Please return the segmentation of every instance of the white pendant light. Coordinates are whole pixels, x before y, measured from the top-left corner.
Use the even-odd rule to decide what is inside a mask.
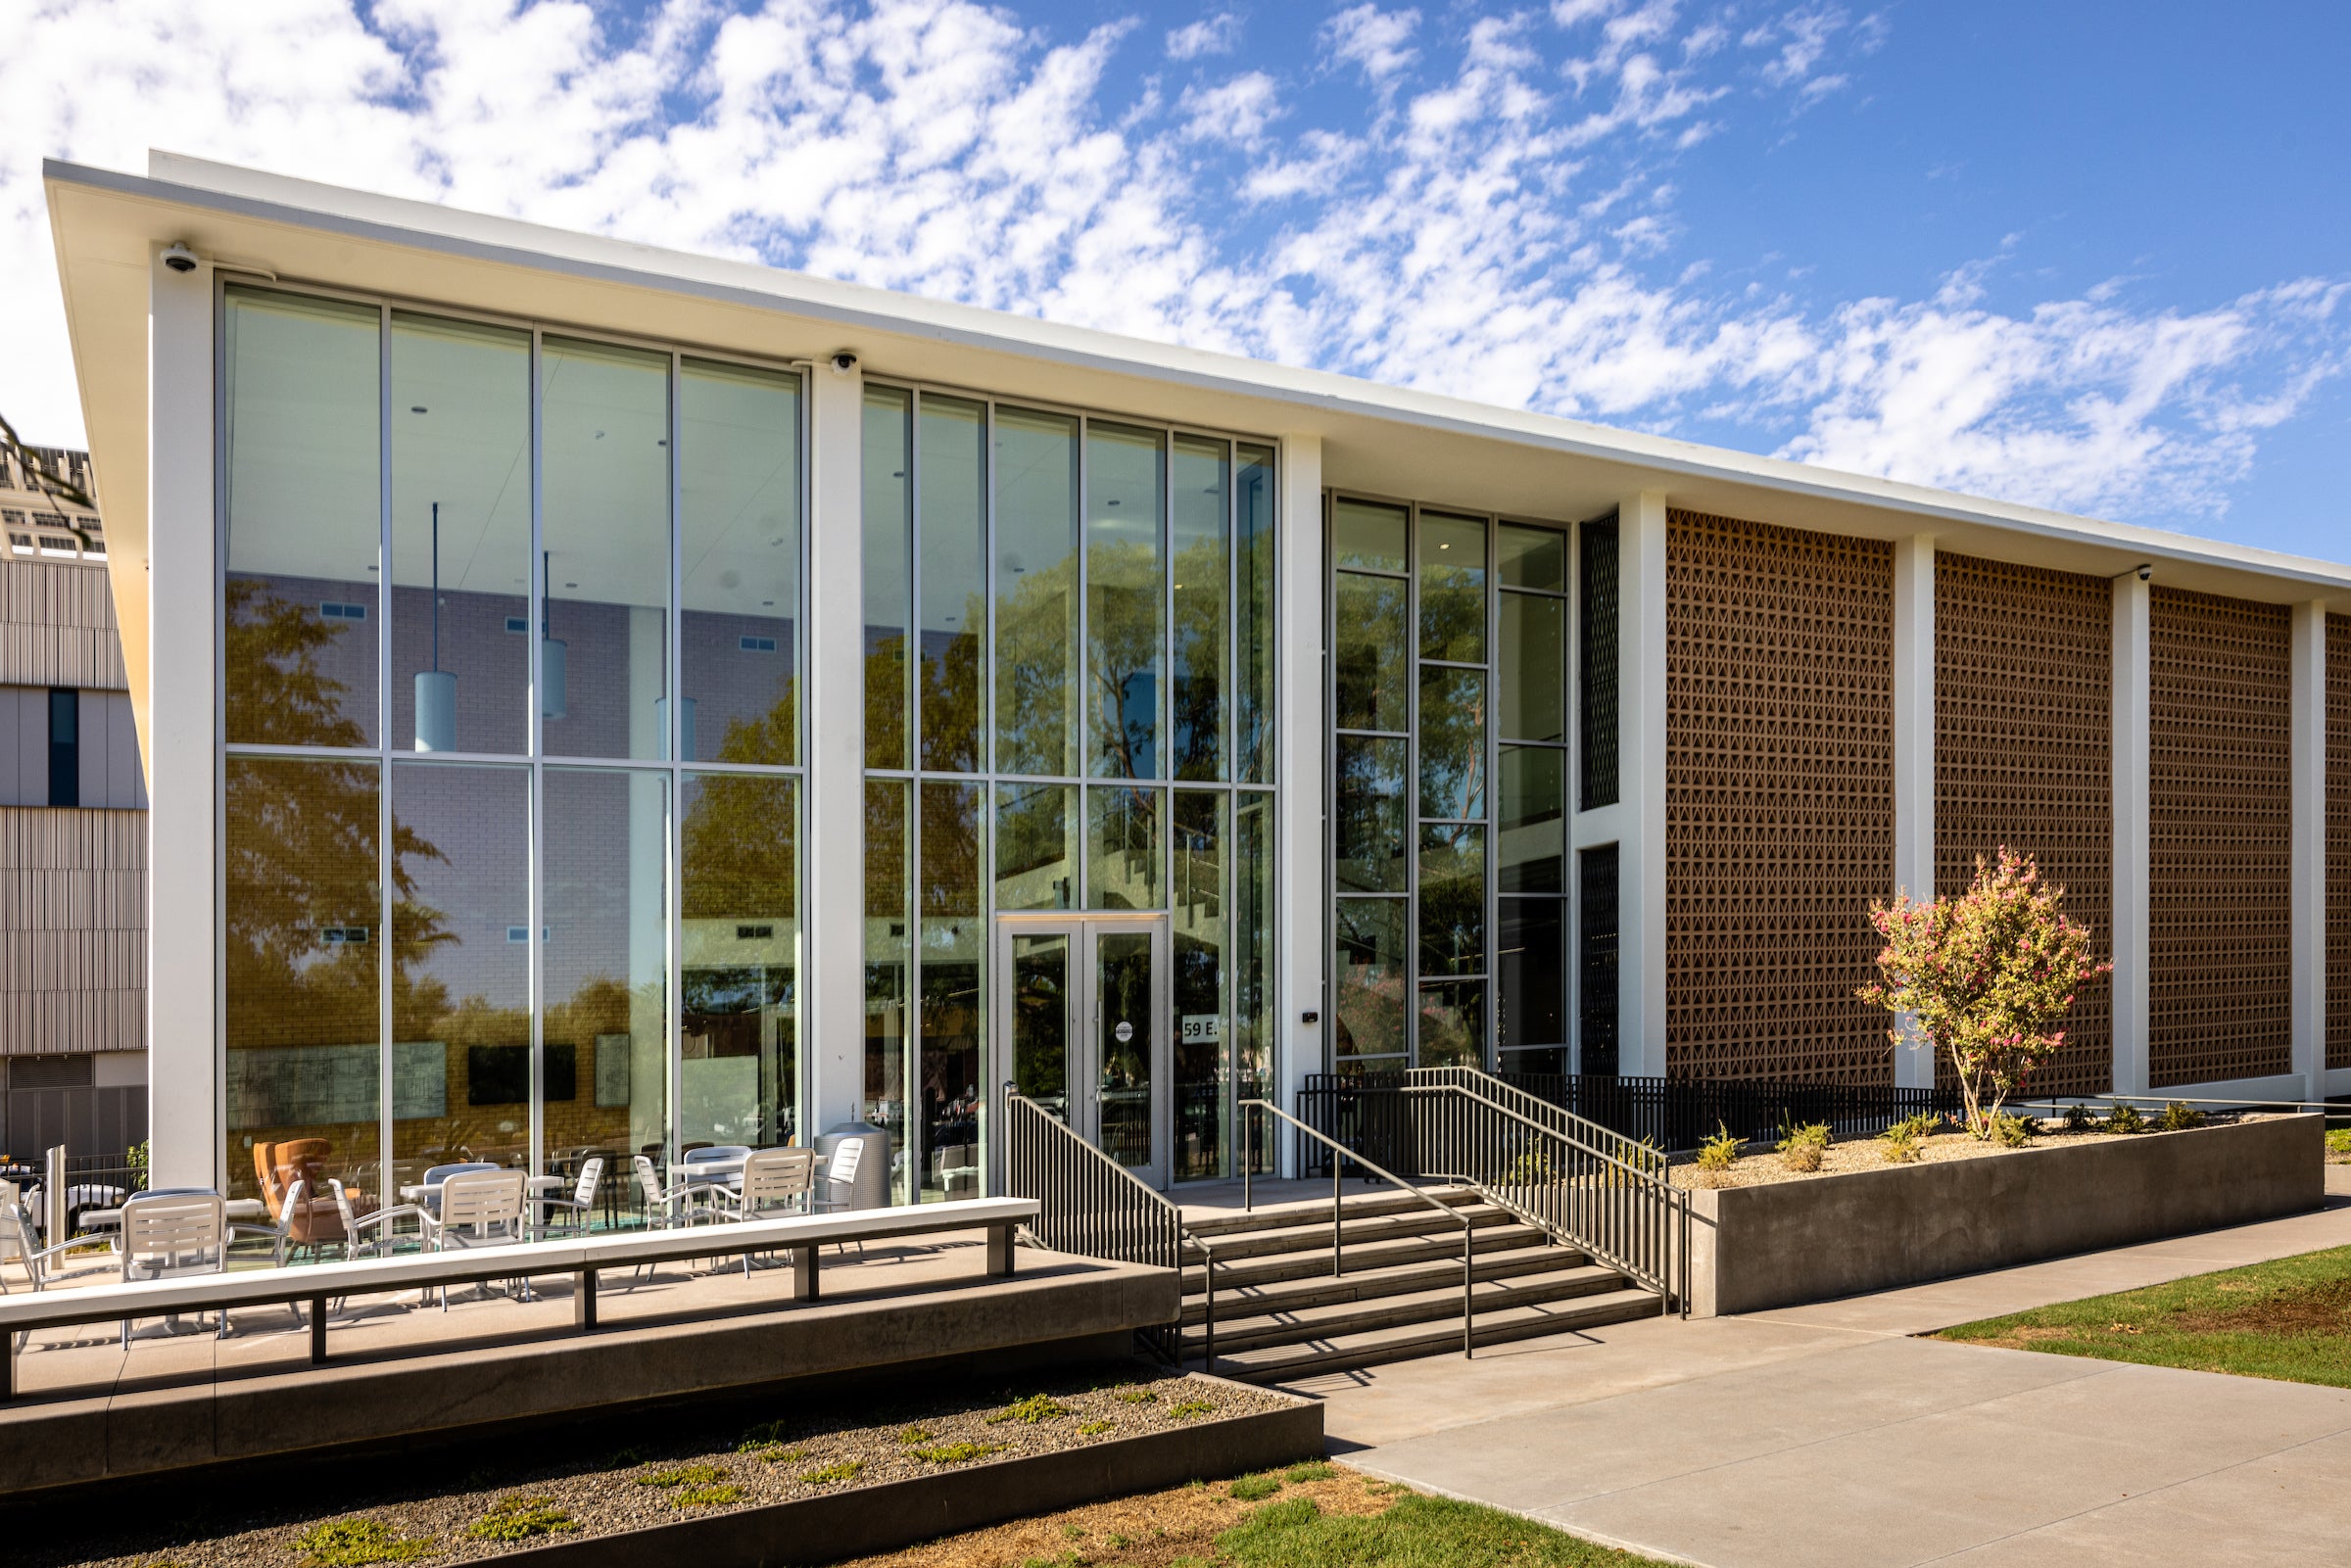
[[[414,675],[415,722],[414,749],[419,752],[446,752],[456,750],[456,674],[440,670],[438,659],[440,596],[438,579],[438,501],[432,502],[431,621],[431,669]]]

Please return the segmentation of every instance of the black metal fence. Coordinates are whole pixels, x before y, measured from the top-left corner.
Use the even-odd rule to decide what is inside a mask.
[[[1691,1150],[1723,1127],[1746,1142],[1776,1139],[1786,1127],[1825,1122],[1839,1138],[1866,1137],[1920,1112],[1956,1117],[1961,1107],[1955,1091],[1777,1079],[1695,1079],[1506,1072],[1493,1075],[1501,1082],[1638,1145],[1672,1154]],[[1404,1091],[1412,1078],[1403,1070],[1376,1073],[1309,1075],[1297,1099],[1301,1120],[1372,1160],[1407,1174],[1419,1174]],[[1300,1137],[1297,1150],[1301,1174],[1327,1172],[1327,1157],[1310,1140]]]

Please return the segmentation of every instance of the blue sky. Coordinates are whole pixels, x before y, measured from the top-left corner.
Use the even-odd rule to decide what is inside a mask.
[[[2337,559],[2349,556],[2351,256],[2342,64],[2351,59],[2351,8],[2323,4],[1887,4],[1560,0],[1511,7],[1378,4],[974,6],[958,0],[677,0],[638,7],[461,0],[272,0],[191,8],[165,0],[13,0],[29,17],[0,59],[0,296],[22,304],[0,404],[35,440],[79,437],[36,174],[43,153],[136,169],[150,145],[1028,312]]]

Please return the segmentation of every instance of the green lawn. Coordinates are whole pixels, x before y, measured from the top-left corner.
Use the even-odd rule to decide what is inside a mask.
[[[1653,1560],[1595,1544],[1489,1507],[1411,1494],[1378,1514],[1323,1514],[1313,1498],[1304,1497],[1266,1503],[1217,1539],[1216,1568],[1663,1568]]]
[[[2351,1248],[2346,1246],[1980,1321],[1944,1330],[1939,1338],[2036,1351],[2351,1388]]]

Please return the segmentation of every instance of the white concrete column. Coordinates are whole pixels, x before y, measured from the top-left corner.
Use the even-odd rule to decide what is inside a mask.
[[[2294,605],[2290,634],[2291,663],[2291,1030],[2293,1070],[2302,1076],[2304,1098],[2325,1099],[2327,1069],[2327,616],[2324,601]]]
[[[1935,541],[1932,536],[1918,536],[1895,542],[1893,625],[1894,879],[1896,888],[1921,901],[1935,897],[1936,626]],[[1895,1083],[1907,1087],[1933,1087],[1936,1063],[1904,1017],[1905,1044],[1895,1053]]]
[[[224,1081],[218,837],[221,812],[216,650],[218,627],[215,456],[214,279],[210,265],[179,275],[151,260],[148,489],[149,723],[143,750],[149,784],[148,973],[149,1114],[153,1184],[212,1187],[224,1182]]]
[[[812,1135],[849,1118],[862,1103],[864,1083],[863,736],[864,644],[862,574],[862,373],[820,360],[811,373],[808,666],[803,686],[808,716],[807,798],[802,815],[804,999],[802,1047],[809,1063],[805,1134]]]
[[[2148,1032],[2150,1014],[2150,587],[2134,574],[2118,578],[2113,585],[2112,699],[2113,922],[2111,934],[2114,1064],[2114,1092],[2144,1095],[2150,1086]]]
[[[1666,1069],[1666,497],[1660,492],[1643,492],[1620,502],[1618,510],[1619,610],[1619,789],[1623,829],[1619,843],[1619,1070],[1623,1075],[1662,1076]]]
[[[1325,745],[1330,729],[1323,699],[1323,537],[1321,438],[1292,435],[1280,442],[1277,515],[1277,802],[1275,1077],[1279,1101],[1287,1105],[1306,1074],[1323,1070],[1333,1025],[1325,984],[1330,895],[1324,856]],[[1289,1152],[1296,1140],[1282,1137],[1277,1147]]]

